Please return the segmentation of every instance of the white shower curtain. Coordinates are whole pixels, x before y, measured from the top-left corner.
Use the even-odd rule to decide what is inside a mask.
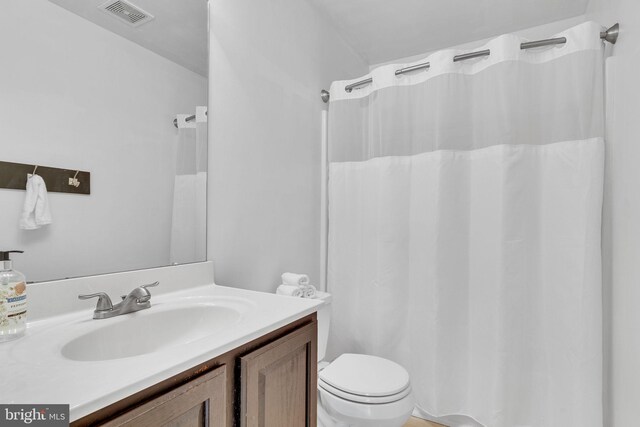
[[[512,35],[499,36],[480,49],[490,49],[490,56],[453,63],[453,56],[464,52],[448,50],[429,55],[430,69],[395,77],[394,70],[411,64],[386,65],[371,72],[372,84],[347,94],[344,86],[362,79],[333,82],[329,112],[329,237],[328,290],[334,295],[329,356],[355,351],[393,359],[408,368],[418,407],[435,416],[462,414],[490,427],[602,426],[601,269],[600,242],[603,181],[603,48],[597,23],[585,23],[558,35],[567,39],[564,45],[521,51],[522,38]]]
[[[178,135],[176,149],[176,173],[174,187],[173,210],[171,236],[170,257],[171,264],[177,264],[197,262],[206,260],[206,214],[207,152],[207,124],[206,107],[197,107],[195,120],[186,121],[188,115],[184,114],[177,115]]]

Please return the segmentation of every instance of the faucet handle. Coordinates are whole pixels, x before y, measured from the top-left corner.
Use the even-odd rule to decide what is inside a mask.
[[[151,287],[155,287],[159,285],[159,280],[155,282],[150,284],[145,285],[141,285],[139,288],[143,289],[146,294],[146,295],[143,296],[138,298],[138,302],[142,303],[145,302],[149,301],[151,297],[151,295],[148,289],[147,288]]]
[[[157,287],[160,283],[161,282],[157,281],[150,284],[145,285],[141,285],[140,287],[146,289],[150,287]]]
[[[108,311],[114,309],[110,298],[107,294],[103,292],[98,293],[83,295],[78,295],[79,300],[86,300],[92,298],[99,297],[96,308],[96,311]]]

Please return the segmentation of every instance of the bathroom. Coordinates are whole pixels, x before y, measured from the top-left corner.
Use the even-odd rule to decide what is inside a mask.
[[[564,426],[634,427],[640,424],[640,286],[640,229],[630,219],[640,218],[640,148],[634,149],[640,139],[640,3],[633,0],[454,0],[450,2],[358,0],[34,0],[6,2],[0,16],[3,64],[0,68],[0,341],[0,425],[237,426],[519,427]]]

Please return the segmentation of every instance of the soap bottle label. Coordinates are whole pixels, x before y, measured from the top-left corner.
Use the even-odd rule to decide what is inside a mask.
[[[26,321],[27,305],[26,284],[23,282],[15,282],[4,285],[0,285],[0,328],[11,328],[19,325]]]

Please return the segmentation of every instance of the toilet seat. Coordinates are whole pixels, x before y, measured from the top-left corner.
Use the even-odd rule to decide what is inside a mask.
[[[389,360],[374,356],[358,354],[343,354],[325,368],[320,371],[318,377],[318,386],[327,392],[337,397],[353,402],[369,404],[381,404],[394,402],[402,399],[411,393],[408,371],[399,365]]]
[[[354,394],[343,391],[330,385],[319,379],[318,382],[318,386],[328,393],[332,394],[332,395],[355,403],[372,404],[378,404],[391,403],[402,399],[411,393],[411,387],[407,386],[403,391],[397,394],[385,396],[378,396],[374,397]]]

